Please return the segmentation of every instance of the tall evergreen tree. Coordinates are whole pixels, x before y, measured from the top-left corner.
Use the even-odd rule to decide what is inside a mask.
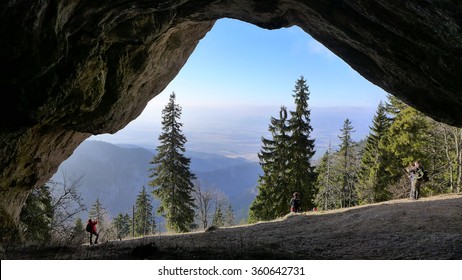
[[[390,150],[400,162],[396,162],[404,167],[417,160],[425,160],[427,155],[428,133],[427,131],[428,123],[425,116],[411,107],[407,107],[399,113],[393,123],[390,127],[388,137],[389,137],[388,146]]]
[[[117,238],[120,239],[124,238],[130,235],[131,229],[131,221],[130,217],[127,212],[124,216],[122,213],[119,213],[117,217],[113,220],[113,226],[115,229],[115,233]]]
[[[149,195],[146,191],[144,185],[136,200],[134,217],[135,231],[136,236],[144,236],[153,232],[153,216],[152,211],[153,209],[152,202]]]
[[[279,119],[272,117],[270,123],[269,130],[273,139],[267,139],[262,136],[262,149],[258,155],[263,172],[263,175],[260,175],[258,187],[258,193],[250,208],[249,215],[249,222],[255,222],[261,220],[270,220],[287,214],[288,210],[288,202],[287,195],[291,193],[289,169],[288,164],[289,160],[288,155],[289,154],[290,136],[288,133],[287,120],[287,108],[282,105],[279,114]]]
[[[222,209],[222,205],[218,204],[220,205],[217,205],[215,211],[212,222],[212,225],[216,227],[223,227],[225,224],[225,218]]]
[[[232,208],[231,204],[229,204],[227,209],[225,213],[225,226],[231,226],[235,225],[235,217],[234,212]]]
[[[341,142],[339,152],[341,156],[340,161],[342,172],[341,178],[342,196],[342,207],[350,207],[355,205],[357,201],[356,196],[356,191],[355,187],[357,180],[357,173],[355,169],[356,165],[355,162],[356,158],[353,139],[352,141],[351,133],[354,132],[354,128],[349,120],[350,119],[346,119],[342,128],[339,137]]]
[[[392,123],[400,113],[400,112],[408,107],[406,104],[397,98],[389,94],[387,96],[387,101],[385,104],[385,110],[387,114],[391,121]]]
[[[316,199],[316,203],[321,209],[326,210],[335,209],[341,207],[341,190],[335,179],[337,177],[335,167],[335,160],[339,157],[336,157],[333,153],[330,143],[328,149],[320,160],[319,164],[316,166],[317,180],[317,187],[319,191]]]
[[[378,106],[376,113],[373,119],[372,127],[370,127],[370,132],[366,139],[366,145],[362,154],[361,163],[361,169],[358,175],[359,177],[359,185],[357,191],[360,204],[384,201],[391,198],[391,194],[387,188],[391,181],[389,174],[386,170],[385,162],[386,154],[381,143],[387,132],[391,124],[391,120],[387,116],[385,105],[381,102]]]
[[[409,192],[408,182],[403,186],[397,183],[408,181],[407,175],[403,170],[413,162],[419,160],[425,167],[429,163],[430,152],[429,145],[431,142],[429,136],[429,126],[428,119],[422,114],[416,110],[393,97],[390,96],[386,107],[388,112],[391,116],[392,122],[387,132],[379,145],[383,150],[385,155],[383,160],[385,168],[390,177],[391,183],[395,188],[390,190],[393,194],[394,198],[402,198],[407,196]]]
[[[54,214],[52,204],[52,198],[48,185],[43,185],[45,186],[33,190],[29,195],[21,211],[19,219],[22,224],[23,234],[27,241],[42,243],[51,242],[51,237],[53,216]]]
[[[72,230],[70,242],[71,242],[74,244],[80,244],[84,242],[86,237],[85,226],[84,222],[83,221],[79,216],[75,221],[74,226]]]
[[[314,200],[317,193],[315,185],[316,177],[314,168],[311,164],[311,159],[315,153],[314,146],[314,139],[311,139],[312,128],[310,122],[310,111],[308,107],[308,103],[310,91],[305,79],[302,75],[296,82],[293,96],[295,100],[295,110],[290,112],[291,117],[288,123],[288,127],[291,134],[290,141],[289,169],[291,181],[290,186],[289,195],[296,191],[300,193],[302,202],[302,209],[312,209],[315,205]]]
[[[151,173],[149,177],[154,179],[150,181],[149,185],[154,188],[153,192],[154,196],[160,199],[161,204],[157,211],[161,215],[165,216],[167,229],[176,232],[187,232],[194,221],[194,199],[192,195],[195,176],[190,170],[190,159],[184,156],[186,139],[181,130],[182,125],[179,121],[181,114],[181,107],[175,103],[175,93],[171,93],[169,102],[162,112],[162,129],[163,131],[159,137],[160,144],[157,148],[157,153],[150,163],[155,166],[150,169]]]
[[[107,211],[100,202],[98,197],[95,203],[94,203],[90,209],[89,214],[90,218],[94,220],[96,219],[97,220],[100,227],[106,225],[106,224],[108,217],[108,213]]]
[[[95,218],[98,222],[97,226],[97,230],[100,235],[99,237],[99,241],[103,242],[106,240],[113,238],[115,234],[113,234],[112,230],[112,226],[111,219],[107,210],[103,206],[97,197],[97,199],[95,203],[94,203],[90,209],[89,213],[89,217],[95,220]]]
[[[437,158],[441,158],[442,155],[433,154],[437,149],[432,148],[436,139],[432,135],[434,128],[432,128],[431,123],[428,118],[416,110],[407,105],[393,96],[389,95],[385,108],[390,122],[389,128],[379,142],[378,147],[381,153],[381,163],[384,171],[382,178],[383,182],[388,182],[387,190],[391,192],[392,198],[403,198],[409,196],[409,181],[408,174],[403,170],[418,159],[427,168],[431,162]]]

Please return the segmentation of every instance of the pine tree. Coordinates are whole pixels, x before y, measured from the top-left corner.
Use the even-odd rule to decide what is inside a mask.
[[[79,216],[75,221],[74,226],[72,230],[71,237],[70,241],[74,244],[80,244],[84,242],[87,234],[86,235],[85,229],[85,225],[83,221]]]
[[[405,109],[409,107],[407,105],[397,98],[389,94],[388,93],[387,98],[388,102],[385,103],[385,111],[390,119],[392,123],[400,113],[400,112]]]
[[[213,218],[212,225],[216,227],[223,227],[225,223],[225,219],[223,213],[221,205],[217,205]]]
[[[110,234],[111,225],[109,215],[107,211],[100,202],[98,198],[97,199],[95,203],[94,203],[90,209],[89,213],[89,217],[93,220],[97,220],[98,221],[97,228],[98,232],[100,233],[104,231],[105,232],[104,237],[100,235],[99,240],[104,241],[105,238],[109,238]]]
[[[383,150],[385,155],[383,160],[386,172],[389,174],[391,189],[389,188],[393,195],[393,198],[403,198],[409,196],[409,182],[408,175],[404,171],[410,164],[418,160],[426,167],[430,160],[429,145],[431,143],[429,133],[429,126],[428,119],[421,113],[393,97],[390,96],[389,102],[386,107],[388,112],[391,116],[392,122],[388,130],[379,146]]]
[[[105,208],[102,205],[99,200],[99,198],[97,198],[95,203],[94,203],[90,209],[89,214],[89,216],[92,218],[90,219],[95,219],[99,222],[97,223],[103,223],[107,216],[107,212]]]
[[[394,97],[389,96],[389,101],[386,106],[388,112],[391,118],[392,122],[387,132],[379,145],[383,150],[385,154],[383,161],[391,181],[389,190],[393,194],[393,198],[403,198],[409,195],[409,184],[408,174],[403,171],[412,163],[418,160],[426,167],[432,160],[431,149],[430,147],[432,142],[430,130],[431,127],[428,118],[416,110],[400,101]]]
[[[287,214],[288,210],[288,201],[287,194],[291,193],[289,172],[288,174],[289,150],[290,141],[287,125],[287,107],[281,106],[279,115],[279,119],[272,117],[270,123],[269,130],[273,139],[267,139],[262,136],[262,149],[258,155],[262,169],[264,174],[260,176],[258,183],[258,193],[250,208],[249,215],[249,222],[254,222],[262,220],[270,220]]]
[[[153,208],[151,200],[148,193],[147,194],[146,190],[144,186],[143,187],[136,199],[135,212],[135,218],[134,216],[135,224],[135,235],[140,236],[144,236],[152,233],[153,229],[153,216],[152,212]]]
[[[357,180],[357,174],[355,168],[355,154],[354,143],[351,137],[351,133],[354,132],[354,129],[351,122],[347,119],[346,119],[342,128],[339,137],[341,142],[339,152],[341,156],[340,161],[342,172],[341,178],[342,196],[342,207],[350,207],[355,205],[357,201],[356,198],[356,193],[355,187]]]
[[[291,118],[287,119],[287,109],[283,106],[280,111],[280,119],[272,118],[269,130],[272,135],[272,139],[262,138],[262,148],[259,154],[260,164],[264,173],[259,179],[258,194],[250,208],[249,221],[268,220],[285,215],[288,211],[290,198],[294,192],[300,192],[302,199],[302,208],[311,209],[315,205],[314,201],[317,191],[315,183],[316,179],[316,174],[310,162],[314,154],[314,140],[309,138],[312,131],[310,123],[310,112],[308,108],[309,90],[303,77],[300,77],[296,82],[294,92],[295,110],[290,112]]]
[[[366,145],[363,152],[361,160],[362,164],[361,169],[358,175],[360,183],[358,187],[358,198],[361,204],[385,201],[391,198],[391,194],[387,188],[391,181],[390,175],[386,171],[385,161],[386,153],[381,144],[391,124],[391,120],[387,116],[385,105],[381,102],[378,106],[376,113],[373,119],[371,130],[366,140]]]
[[[175,103],[175,93],[171,93],[169,102],[163,111],[162,129],[163,131],[159,137],[160,144],[157,148],[157,153],[150,163],[156,166],[150,169],[151,173],[149,177],[154,179],[150,181],[149,185],[154,188],[153,192],[154,196],[160,199],[161,204],[157,211],[161,215],[165,216],[167,229],[176,232],[188,232],[190,226],[194,221],[194,199],[192,195],[194,185],[192,181],[196,178],[189,168],[190,164],[190,159],[184,156],[186,139],[181,130],[182,124],[178,121],[181,116],[181,107]]]
[[[53,215],[52,198],[48,185],[43,185],[45,186],[33,190],[29,195],[23,207],[19,218],[23,227],[23,234],[27,241],[42,243],[50,242],[51,238]]]
[[[310,91],[303,76],[301,76],[296,82],[293,96],[295,100],[295,111],[290,111],[291,117],[288,123],[288,128],[291,133],[290,140],[289,169],[291,181],[290,186],[289,195],[296,191],[300,193],[302,202],[302,209],[312,209],[315,205],[314,200],[317,193],[315,182],[317,176],[314,171],[314,168],[311,164],[311,160],[315,153],[314,146],[314,139],[309,138],[312,131],[310,116],[310,111],[308,108],[308,103]]]
[[[118,239],[122,239],[130,235],[131,229],[131,221],[130,217],[127,212],[124,216],[122,213],[119,213],[117,217],[113,220],[113,226],[115,229],[116,236]]]
[[[427,151],[428,135],[427,131],[428,127],[428,123],[424,115],[409,106],[399,113],[390,127],[388,136],[389,138],[388,146],[390,150],[399,161],[397,163],[404,167],[416,160],[422,160],[426,159]]]
[[[341,191],[338,184],[335,181],[335,177],[336,178],[334,165],[335,155],[333,154],[331,144],[329,144],[329,147],[321,159],[319,163],[316,168],[316,172],[318,176],[316,183],[319,190],[316,200],[316,204],[323,210],[329,210],[339,208],[341,207]]]
[[[225,226],[231,226],[235,225],[235,218],[233,209],[231,205],[232,204],[229,204],[227,210],[225,214]]]

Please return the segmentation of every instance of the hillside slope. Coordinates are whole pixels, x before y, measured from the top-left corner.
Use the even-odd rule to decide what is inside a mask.
[[[63,175],[77,178],[82,176],[79,189],[88,211],[98,198],[111,217],[115,217],[120,213],[130,213],[134,203],[143,186],[148,186],[150,170],[153,166],[149,163],[155,155],[152,151],[132,145],[120,146],[100,141],[84,141],[75,151],[73,155],[61,164],[58,171],[52,179],[60,183],[64,181]],[[191,171],[196,174],[203,187],[223,192],[227,197],[233,208],[237,221],[247,217],[247,212],[251,203],[255,196],[254,190],[261,170],[260,165],[256,162],[252,162],[242,159],[227,158],[219,155],[194,152],[189,152],[185,155],[191,159]],[[83,212],[80,217],[85,220],[88,218],[88,212]],[[158,199],[153,199],[154,209],[158,207],[159,203]],[[163,219],[158,217],[157,223],[161,224]]]
[[[462,194],[425,198],[418,201],[398,200],[365,206],[333,211],[290,214],[280,220],[251,225],[220,229],[198,233],[155,236],[138,239],[109,242],[95,246],[84,245],[77,248],[66,247],[34,249],[6,250],[6,257],[12,259],[462,259]]]

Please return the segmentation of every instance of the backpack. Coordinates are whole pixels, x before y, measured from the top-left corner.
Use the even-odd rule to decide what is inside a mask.
[[[419,168],[416,173],[417,179],[418,180],[422,180],[426,182],[429,181],[428,173],[427,170],[422,169],[424,168]]]
[[[84,229],[88,232],[92,232],[92,226],[89,222],[86,226],[86,229]]]
[[[428,182],[429,180],[428,174],[427,170],[424,170],[423,173],[424,173],[422,179],[424,180],[422,181]]]
[[[291,201],[291,205],[295,210],[299,210],[300,206],[300,200],[298,199],[292,199]]]

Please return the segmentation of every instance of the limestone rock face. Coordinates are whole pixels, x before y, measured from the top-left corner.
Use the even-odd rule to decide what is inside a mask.
[[[242,20],[264,28],[273,29],[297,25],[331,50],[367,79],[416,108],[438,120],[462,127],[462,77],[462,5],[452,1],[417,0],[389,1],[350,0],[326,1],[283,0],[273,1],[230,0],[176,1],[165,0],[151,1],[131,0],[92,1],[80,0],[56,1],[4,0],[0,5],[0,60],[0,115],[0,212],[4,213],[2,225],[16,219],[29,190],[46,182],[58,167],[84,139],[93,134],[116,132],[140,114],[149,100],[161,92],[180,70],[198,43],[212,27],[216,19],[227,17]]]

